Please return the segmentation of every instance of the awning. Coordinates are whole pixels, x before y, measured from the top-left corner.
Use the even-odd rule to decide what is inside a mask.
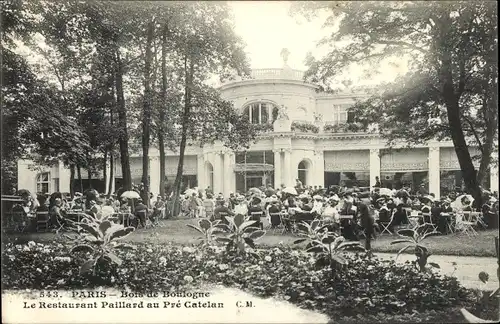
[[[248,163],[244,164],[235,164],[234,169],[235,172],[242,172],[261,171],[274,171],[274,166],[270,164],[258,163]]]

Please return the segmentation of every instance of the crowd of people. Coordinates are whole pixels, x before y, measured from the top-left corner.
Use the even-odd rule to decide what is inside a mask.
[[[393,232],[395,227],[411,224],[408,210],[414,210],[430,216],[429,220],[420,218],[420,222],[433,222],[441,233],[446,233],[448,219],[439,216],[444,213],[454,213],[476,209],[471,196],[458,189],[439,199],[424,190],[407,187],[397,190],[381,188],[378,178],[374,187],[355,187],[351,188],[336,186],[325,188],[321,186],[304,186],[297,178],[295,187],[285,187],[275,188],[271,186],[249,189],[246,193],[236,192],[225,196],[221,193],[214,194],[213,190],[209,187],[203,190],[196,188],[188,189],[180,198],[180,214],[176,215],[168,208],[171,197],[149,195],[150,201],[144,203],[141,198],[130,199],[114,193],[108,197],[99,194],[94,190],[88,190],[84,193],[75,193],[72,199],[59,193],[54,193],[48,197],[40,194],[35,200],[29,195],[24,195],[24,203],[19,208],[29,214],[42,211],[48,212],[51,226],[57,227],[71,214],[84,213],[93,217],[116,214],[125,215],[132,225],[145,227],[148,219],[155,223],[159,220],[174,216],[195,218],[206,217],[212,220],[226,221],[225,217],[240,214],[247,215],[253,218],[258,226],[263,227],[262,219],[266,218],[272,227],[282,226],[287,230],[293,230],[294,223],[316,219],[322,219],[333,230],[341,231],[347,239],[357,240],[362,236],[371,236],[380,231],[381,224],[385,224],[389,231]],[[479,207],[482,214],[481,224],[485,227],[495,228],[498,224],[498,193],[485,192],[483,205]],[[133,189],[141,196],[141,187],[137,186]],[[124,215],[119,222],[125,222]]]

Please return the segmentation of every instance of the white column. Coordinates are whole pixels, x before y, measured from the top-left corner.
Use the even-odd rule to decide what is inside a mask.
[[[223,158],[222,152],[216,152],[214,155],[214,166],[213,164],[214,172],[214,186],[213,191],[216,196],[219,192],[223,192],[223,173],[224,175],[222,156]]]
[[[235,156],[232,152],[228,151],[227,150],[224,154],[223,168],[224,172],[223,171],[224,182],[223,186],[224,190],[223,192],[225,197],[229,196],[229,193],[233,191],[234,193],[234,188],[233,190],[235,180],[234,177],[234,172]]]
[[[283,181],[286,187],[295,185],[292,179],[294,174],[295,174],[292,168],[291,150],[287,148],[284,152],[284,170]]]
[[[203,154],[198,154],[197,157],[197,178],[198,188],[203,189],[207,188],[206,180],[205,167],[204,162],[204,158]]]
[[[379,177],[380,179],[380,160],[379,149],[370,149],[370,187],[373,188],[373,187],[376,183],[375,177]]]
[[[249,105],[249,122],[252,123],[253,112],[252,105]]]
[[[64,167],[64,164],[60,161],[58,166],[59,180],[59,191],[62,192],[70,192],[70,170]],[[22,189],[24,188],[19,188]]]
[[[324,154],[322,150],[318,150],[316,151],[315,152],[315,159],[313,167],[313,169],[308,171],[313,175],[312,184],[313,185],[320,185],[324,187]]]
[[[160,190],[160,170],[159,157],[154,156],[149,158],[149,162],[150,188],[150,192],[152,192],[155,196],[159,194]]]
[[[494,164],[493,163],[490,167],[490,191],[492,192],[497,191],[497,193],[499,189],[499,185],[498,183],[499,179],[498,172],[498,165]]]
[[[436,199],[440,199],[440,151],[438,146],[429,146],[428,168],[429,188],[429,193],[433,193]]]
[[[283,183],[282,175],[281,156],[281,151],[279,150],[273,150],[274,154],[274,187],[276,188],[280,188],[282,183]]]

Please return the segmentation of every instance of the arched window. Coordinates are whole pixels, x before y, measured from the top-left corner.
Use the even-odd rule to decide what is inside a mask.
[[[50,187],[50,173],[48,172],[42,172],[44,173],[39,173],[36,178],[37,186],[37,192],[44,193],[49,193]]]
[[[265,124],[274,122],[275,118],[275,112],[276,108],[273,104],[269,103],[261,102],[256,102],[258,103],[253,103],[249,105],[244,108],[244,114],[249,117],[249,121],[253,124]]]
[[[308,184],[308,180],[309,164],[307,161],[304,160],[300,162],[298,166],[298,177],[300,181],[301,181],[303,185],[307,185]]]

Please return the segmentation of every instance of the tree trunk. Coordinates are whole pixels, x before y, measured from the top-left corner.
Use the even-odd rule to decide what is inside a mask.
[[[74,187],[75,171],[75,167],[72,163],[70,166],[70,195],[72,200],[74,197]]]
[[[87,167],[87,174],[89,186],[89,189],[92,189],[93,188],[92,183],[92,173],[91,168],[92,170],[90,163],[89,163]],[[88,158],[89,162],[91,160],[90,157]]]
[[[165,25],[162,35],[162,53],[161,62],[162,80],[162,84],[161,93],[162,103],[159,107],[160,111],[159,112],[158,140],[160,157],[159,161],[160,165],[160,194],[163,198],[165,195],[165,169],[166,159],[165,152],[164,133],[164,129],[166,118],[165,110],[167,106],[167,86],[168,88],[167,79],[166,57],[167,55],[167,39],[168,27],[169,26]]]
[[[107,162],[108,152],[107,148],[104,152],[103,165],[103,172],[104,185],[104,189],[106,185],[107,171]],[[107,195],[107,192],[104,192],[105,195]]]
[[[481,161],[477,177],[479,184],[485,189],[491,189],[489,188],[484,188],[484,184],[486,180],[487,171],[489,170],[494,141],[497,129],[498,113],[497,108],[498,104],[497,95],[497,82],[494,77],[490,84],[491,68],[495,68],[493,63],[484,68],[489,69],[485,78],[483,106],[484,114],[484,121],[486,125],[485,134],[485,140],[483,144],[483,148]]]
[[[122,170],[123,186],[124,190],[132,190],[132,183],[130,165],[128,147],[128,136],[126,115],[126,111],[123,87],[123,64],[118,49],[116,49],[115,57],[116,61],[116,69],[115,80],[117,103],[118,117],[118,121],[120,132],[119,140],[120,152],[120,158]]]
[[[142,178],[144,187],[142,199],[149,208],[149,194],[150,190],[149,181],[149,156],[150,136],[150,132],[152,101],[151,78],[151,68],[153,57],[151,48],[153,39],[154,27],[154,21],[150,20],[148,24],[146,46],[145,64],[144,73],[144,87],[143,110],[142,131],[143,129],[142,140],[142,148],[143,152],[142,157],[142,165],[143,173]]]
[[[184,108],[182,122],[182,133],[179,152],[179,159],[177,172],[173,190],[173,207],[175,211],[180,193],[180,189],[183,171],[183,166],[185,149],[187,141],[187,131],[189,119],[193,81],[194,69],[194,62],[192,58],[189,61],[189,70],[188,67],[188,59],[186,54],[184,61],[185,81],[185,93]]]
[[[109,189],[107,195],[108,199],[110,197],[113,192],[114,178],[114,159],[113,154],[110,154],[110,166],[109,185]]]
[[[80,185],[80,193],[83,193],[83,185],[81,173],[81,168],[78,164],[77,166],[77,169],[78,181]]]

